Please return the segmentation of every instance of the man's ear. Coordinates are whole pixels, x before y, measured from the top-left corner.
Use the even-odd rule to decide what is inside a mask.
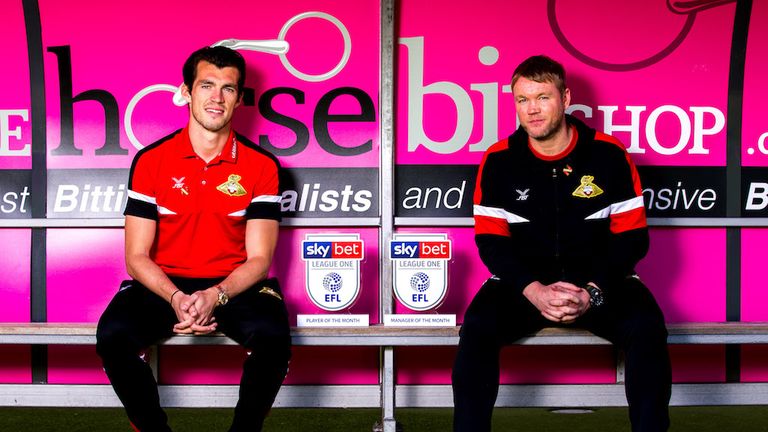
[[[187,85],[183,83],[183,84],[180,85],[180,92],[182,96],[187,102],[187,103],[191,103],[191,97],[190,90],[187,86]]]

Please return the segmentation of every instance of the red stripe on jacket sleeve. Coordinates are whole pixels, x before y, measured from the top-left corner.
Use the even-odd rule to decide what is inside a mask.
[[[611,214],[610,219],[610,229],[612,233],[617,234],[635,229],[647,227],[647,223],[645,210],[644,206],[621,213]]]
[[[625,153],[627,160],[631,170],[633,186],[636,195],[641,197],[642,193],[642,186],[640,180],[639,174],[634,164],[630,158],[628,153]]]
[[[487,149],[484,154],[478,169],[478,171],[473,199],[473,204],[480,204],[482,200],[482,194],[481,181],[485,164],[487,159],[490,154],[504,150],[508,148],[509,142],[508,138],[496,143]]]
[[[509,225],[507,221],[503,219],[485,216],[474,215],[475,227],[475,234],[491,234],[509,237],[510,235]]]
[[[616,138],[603,132],[597,131],[595,137],[595,139],[613,144],[617,146],[623,150],[626,160],[631,172],[633,187],[636,196],[642,195],[642,188],[638,171],[630,156],[622,142]]]

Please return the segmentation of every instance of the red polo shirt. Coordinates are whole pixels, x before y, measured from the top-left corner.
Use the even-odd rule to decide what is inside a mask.
[[[220,155],[207,163],[194,153],[187,127],[166,137],[140,151],[134,158],[130,173],[128,200],[124,214],[157,220],[156,238],[150,256],[169,276],[197,278],[222,277],[227,276],[246,259],[245,240],[246,220],[254,218],[280,220],[279,163],[275,157],[238,134],[232,132]]]

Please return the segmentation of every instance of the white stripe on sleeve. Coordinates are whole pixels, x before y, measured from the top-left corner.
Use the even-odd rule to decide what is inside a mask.
[[[483,216],[507,220],[508,223],[521,223],[528,222],[530,221],[518,215],[509,212],[503,209],[483,206],[479,205],[474,205],[473,211],[475,216]]]
[[[613,204],[585,218],[586,220],[595,219],[601,219],[608,218],[610,215],[622,213],[640,208],[644,206],[643,196],[638,196],[627,200]]]
[[[281,201],[282,197],[281,195],[261,195],[252,199],[251,202],[254,203],[259,202],[278,203]]]
[[[128,197],[131,198],[141,201],[156,205],[156,198],[136,192],[132,190],[128,190]]]

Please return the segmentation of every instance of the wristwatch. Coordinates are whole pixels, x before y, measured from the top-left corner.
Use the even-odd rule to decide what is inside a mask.
[[[587,284],[584,288],[590,295],[590,305],[593,307],[598,307],[604,304],[605,301],[602,292],[599,288],[594,285]]]
[[[221,285],[216,285],[216,287],[218,291],[217,306],[222,306],[227,304],[229,300],[228,296]]]

